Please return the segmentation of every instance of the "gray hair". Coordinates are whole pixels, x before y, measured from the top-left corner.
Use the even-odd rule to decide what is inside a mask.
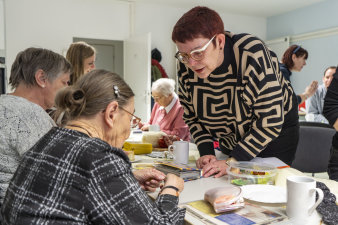
[[[28,86],[36,86],[35,74],[39,69],[43,70],[46,74],[47,80],[51,82],[55,80],[59,76],[64,73],[71,72],[71,64],[61,55],[54,52],[50,50],[39,48],[29,48],[25,50],[18,53],[15,60],[12,65],[10,77],[9,82],[13,88],[18,88],[19,84],[23,83]]]
[[[161,94],[166,97],[170,96],[169,95],[174,93],[175,87],[175,81],[171,79],[167,78],[161,78],[152,83],[152,92],[157,92]]]
[[[65,125],[68,121],[82,117],[88,118],[106,109],[108,104],[113,101],[117,101],[121,107],[125,106],[128,102],[130,98],[134,96],[134,93],[127,83],[117,74],[104,70],[93,70],[80,78],[74,85],[65,88],[58,92],[55,101],[57,110],[53,116],[53,120],[58,120],[60,116],[63,116],[61,123],[61,125]]]

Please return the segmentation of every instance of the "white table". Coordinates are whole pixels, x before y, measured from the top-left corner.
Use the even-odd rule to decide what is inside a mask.
[[[215,187],[219,187],[229,185],[228,176],[224,176],[220,178],[215,178],[211,177],[207,178],[203,178],[191,181],[184,182],[184,189],[180,195],[179,204],[184,204],[190,202],[204,199],[204,193],[208,190]],[[206,224],[189,212],[187,210],[185,221],[188,224],[199,225]],[[311,217],[310,222],[306,225],[319,225],[321,222],[321,218],[319,214],[315,211]],[[285,207],[275,207],[271,206],[263,206],[269,209],[280,213],[286,216]],[[142,158],[141,162],[138,163],[142,164],[144,163],[148,164],[153,163],[154,159],[147,156],[141,156]],[[149,196],[155,200],[157,196],[159,191],[159,190],[153,193],[149,193]],[[289,176],[293,171],[293,169],[289,168],[283,170],[283,175],[286,171]],[[292,224],[288,221],[283,221],[275,224],[282,225],[288,225]],[[190,164],[194,165],[194,162],[190,160]],[[221,222],[220,222],[220,224],[226,224]]]

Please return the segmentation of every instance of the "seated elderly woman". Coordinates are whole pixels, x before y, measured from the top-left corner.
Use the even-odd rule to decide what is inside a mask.
[[[14,93],[0,95],[0,119],[1,123],[0,130],[0,172],[1,176],[0,183],[0,203],[2,203],[9,183],[20,161],[23,154],[29,149],[45,134],[56,124],[45,111],[53,106],[56,93],[60,88],[66,86],[70,78],[70,72],[71,66],[66,59],[62,56],[49,50],[38,48],[28,48],[18,54],[12,65],[9,82],[14,89]]]
[[[169,135],[175,135],[184,140],[189,141],[190,139],[189,129],[187,125],[183,122],[183,114],[184,112],[177,95],[174,91],[175,87],[175,81],[171,79],[165,78],[160,78],[153,83],[152,88],[152,95],[156,103],[155,104],[152,110],[151,117],[148,123],[144,124],[140,123],[139,126],[141,130],[145,131],[149,130],[149,126],[155,124],[159,125],[161,130],[162,131]]]
[[[134,106],[134,94],[130,88],[118,75],[102,70],[93,70],[79,79],[77,83],[62,90],[56,97],[56,103],[57,109],[66,111],[65,117],[67,121],[65,128],[54,127],[45,135],[25,154],[9,186],[4,202],[2,213],[4,224],[121,224],[182,224],[186,211],[177,207],[179,193],[183,190],[184,183],[182,179],[172,174],[168,174],[166,178],[162,173],[154,169],[146,173],[142,171],[132,173],[130,161],[121,148],[130,132],[130,124],[133,118]],[[158,183],[165,178],[164,185],[156,201],[152,201],[142,189],[142,187],[153,189]]]

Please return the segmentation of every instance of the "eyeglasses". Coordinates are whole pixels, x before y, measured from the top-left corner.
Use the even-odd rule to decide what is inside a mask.
[[[299,44],[293,51],[293,54],[295,54],[301,47]]]
[[[178,52],[175,54],[175,58],[176,58],[181,62],[187,64],[189,62],[189,58],[191,58],[196,61],[199,61],[203,59],[205,55],[205,51],[212,41],[216,36],[215,34],[209,41],[209,42],[204,45],[201,49],[197,49],[192,51],[189,53],[184,53]]]
[[[130,115],[132,116],[131,124],[131,128],[135,128],[139,123],[140,121],[141,123],[141,119],[128,111],[121,107],[118,107],[121,109],[126,112]]]
[[[152,98],[156,101],[157,101],[163,97],[164,96],[152,96]]]

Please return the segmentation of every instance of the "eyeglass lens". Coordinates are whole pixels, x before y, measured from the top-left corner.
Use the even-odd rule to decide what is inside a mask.
[[[189,62],[189,58],[193,58],[191,59],[198,61],[203,60],[205,51],[209,45],[215,37],[216,35],[210,39],[208,43],[207,43],[200,49],[195,50],[190,52],[191,53],[183,53],[177,52],[175,57],[181,62],[183,63],[187,63]]]

